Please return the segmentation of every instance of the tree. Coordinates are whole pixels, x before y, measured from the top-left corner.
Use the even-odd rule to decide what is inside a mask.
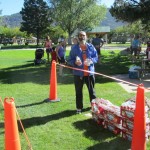
[[[28,34],[32,34],[36,36],[37,38],[37,45],[38,45],[40,37],[44,31],[49,25],[50,21],[49,20],[49,8],[47,4],[47,3],[42,0],[25,0],[24,3],[24,7],[20,13],[21,13],[23,22],[21,22],[21,26],[20,30],[23,31],[27,31]]]
[[[104,17],[106,13],[106,9],[104,6],[100,6],[97,2],[97,0],[49,0],[50,6],[52,10],[53,8],[53,15],[52,17],[58,26],[59,25],[65,32],[66,30],[69,35],[69,37],[71,36],[73,32],[77,29],[83,30],[87,30],[91,29],[96,26],[99,25],[101,20],[105,18]]]
[[[111,30],[109,34],[108,35],[108,43],[110,44],[112,41],[112,39],[115,34],[115,30]]]
[[[2,34],[7,38],[19,37],[17,36],[21,37],[26,37],[26,32],[21,32],[19,27],[10,28],[5,26],[0,26],[0,34]]]
[[[66,32],[59,26],[49,26],[45,31],[45,32],[44,36],[49,35],[50,35],[51,38],[53,43],[57,44],[58,43],[58,39],[60,36],[61,35],[62,35],[66,38],[68,36],[67,32]]]
[[[115,0],[114,4],[113,5],[110,9],[110,12],[113,17],[114,17],[118,20],[126,21],[127,22],[132,23],[140,20],[142,25],[144,29],[149,30],[150,30],[150,0]]]

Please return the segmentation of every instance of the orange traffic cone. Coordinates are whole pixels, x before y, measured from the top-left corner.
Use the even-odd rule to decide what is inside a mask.
[[[57,80],[56,65],[56,61],[53,60],[52,63],[51,71],[50,80],[50,85],[49,100],[51,102],[57,102],[61,100],[58,98],[57,97]]]
[[[14,100],[13,98],[5,98],[4,101],[4,110],[5,126],[5,150],[21,150],[20,140],[19,135],[17,122],[16,118],[16,114]]]
[[[139,85],[137,89],[136,102],[136,107],[134,115],[134,125],[132,138],[131,149],[134,150],[146,150],[146,129],[145,108],[145,102],[144,89],[143,85]]]

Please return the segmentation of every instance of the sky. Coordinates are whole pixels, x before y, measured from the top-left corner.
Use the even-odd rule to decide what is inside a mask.
[[[0,16],[9,15],[10,15],[20,12],[22,7],[23,7],[24,0],[0,0],[0,10],[2,10],[2,14],[1,12]],[[110,7],[113,3],[115,0],[101,0],[101,4],[104,4],[108,7]]]

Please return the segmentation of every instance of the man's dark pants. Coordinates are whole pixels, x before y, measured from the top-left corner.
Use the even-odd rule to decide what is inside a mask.
[[[95,83],[95,79],[94,75],[90,76],[86,76],[82,77],[74,75],[76,76],[74,76],[74,80],[76,95],[76,108],[78,109],[82,109],[83,107],[83,87],[84,83],[85,83],[87,87],[89,92],[90,102],[93,101],[91,100],[96,98],[96,95],[94,87]]]

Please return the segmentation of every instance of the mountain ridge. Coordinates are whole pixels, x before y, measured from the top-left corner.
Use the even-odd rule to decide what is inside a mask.
[[[20,13],[14,13],[16,14],[2,16],[2,25],[9,27],[20,27],[21,24],[20,23],[22,22],[22,18]],[[100,24],[102,26],[109,26],[111,30],[112,30],[118,27],[126,25],[126,23],[119,21],[118,21],[113,17],[112,16],[109,11],[109,9],[107,9],[106,17],[105,18]]]

